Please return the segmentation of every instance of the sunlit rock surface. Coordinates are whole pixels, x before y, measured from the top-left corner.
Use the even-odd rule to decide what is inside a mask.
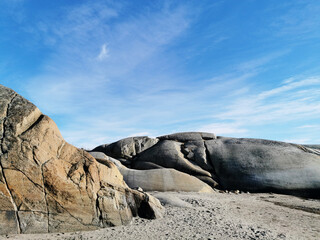
[[[140,187],[149,186],[153,181],[155,186],[160,182],[149,176],[149,171],[153,169],[158,172],[163,171],[163,169],[174,169],[181,173],[187,174],[202,181],[208,185],[228,190],[237,190],[263,192],[269,191],[297,195],[309,196],[319,198],[320,192],[320,156],[319,145],[304,146],[300,145],[282,142],[259,139],[233,138],[217,137],[213,134],[196,132],[187,132],[183,133],[177,133],[156,138],[153,145],[127,159],[125,165],[130,168],[145,172],[145,180],[142,179],[137,172],[133,173],[127,170],[122,170],[126,181],[130,185],[138,184],[136,179],[139,179]],[[195,191],[191,186],[190,189],[182,188],[177,184],[175,190],[188,191]],[[121,159],[122,155],[113,154],[114,158]],[[108,151],[101,150],[108,155]],[[140,177],[128,177],[135,175]],[[122,139],[116,143],[122,142]],[[147,139],[147,137],[140,137]]]
[[[159,201],[151,196],[131,189],[126,185],[120,172],[112,162],[103,165],[97,162],[90,154],[71,145],[64,141],[55,123],[47,116],[43,115],[37,107],[10,89],[0,85],[0,135],[1,139],[0,158],[0,234],[17,233],[34,233],[68,231],[91,230],[102,227],[126,224],[130,222],[133,216],[141,215],[143,217],[153,218],[161,216],[163,210]]]

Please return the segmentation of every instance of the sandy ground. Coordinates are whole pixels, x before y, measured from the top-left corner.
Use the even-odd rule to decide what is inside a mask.
[[[53,239],[133,239],[137,240],[144,239],[255,239],[320,239],[320,200],[306,199],[290,196],[274,194],[256,194],[240,193],[242,194],[216,192],[212,194],[188,193],[166,192],[167,193],[153,192],[151,193],[159,198],[166,208],[166,213],[163,219],[149,220],[141,219],[137,218],[133,220],[131,225],[107,228],[95,231],[47,234],[15,235],[0,236],[0,239],[17,239],[21,240],[32,239]]]

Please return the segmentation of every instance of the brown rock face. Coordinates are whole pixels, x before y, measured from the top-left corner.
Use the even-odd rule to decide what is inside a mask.
[[[131,221],[132,217],[138,214],[148,212],[148,217],[154,218],[161,215],[162,209],[158,201],[150,196],[130,189],[125,183],[122,176],[114,164],[104,165],[100,164],[89,154],[65,142],[54,122],[47,116],[43,115],[37,107],[10,89],[0,85],[0,135],[1,139],[0,158],[0,234],[17,233],[38,233],[96,229],[101,227],[125,224]]]

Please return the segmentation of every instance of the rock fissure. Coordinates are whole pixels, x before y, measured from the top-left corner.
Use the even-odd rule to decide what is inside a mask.
[[[192,154],[191,150],[186,147],[184,143],[183,142],[180,146],[180,151],[183,155],[186,160],[190,160],[193,163],[195,163],[194,154]]]
[[[101,208],[100,207],[99,198],[98,195],[95,202],[97,214],[97,218],[99,219],[99,223],[100,227],[103,227],[103,216]]]
[[[17,233],[20,234],[21,232],[21,226],[20,219],[18,213],[18,209],[16,204],[13,198],[13,196],[7,182],[4,171],[1,161],[0,159],[0,167],[2,172],[2,176],[4,181],[5,187],[6,185],[6,190],[7,190],[10,196],[10,199],[14,209],[16,219],[17,229]]]
[[[40,122],[41,122],[41,121],[44,117],[44,116],[42,113],[29,127],[20,134],[20,136],[24,135],[26,133],[31,130]]]
[[[215,168],[212,160],[210,156],[210,152],[209,152],[207,144],[205,140],[204,141],[205,153],[205,157],[207,161],[207,164],[211,166],[213,170],[212,171],[213,174],[217,177]]]
[[[33,147],[32,151],[33,159],[33,160],[36,164],[36,165],[40,166],[40,164],[36,157],[36,155],[35,151],[36,147]]]
[[[18,212],[29,212],[36,213],[47,214],[47,213],[42,211],[36,210],[18,210]]]
[[[18,94],[14,93],[8,104],[6,108],[6,113],[2,123],[2,129],[1,146],[0,165],[3,181],[8,192],[10,196],[10,200],[12,204],[14,209],[17,227],[17,233],[21,233],[21,226],[20,219],[18,213],[18,209],[13,197],[12,193],[8,185],[8,183],[5,175],[4,170],[2,163],[2,156],[8,151],[3,149],[3,142],[6,136],[6,128],[5,124],[8,116],[9,114],[9,109],[12,103]]]
[[[48,204],[47,195],[45,187],[45,180],[43,172],[43,168],[46,162],[47,163],[47,162],[51,160],[47,160],[47,161],[41,165],[41,172],[43,184],[43,190],[45,201],[46,207],[47,213],[46,211],[47,217],[47,231],[49,234],[49,226],[50,222],[49,213],[49,208]]]
[[[43,186],[42,186],[39,184],[35,182],[28,176],[22,171],[16,167],[15,166],[11,168],[2,168],[5,170],[10,170],[17,171],[23,174],[29,181],[35,185],[38,189],[43,190]],[[18,210],[20,211],[19,208]]]
[[[42,114],[36,106],[10,89],[0,85],[0,182],[0,234],[32,233],[77,231],[82,230],[91,230],[111,225],[115,226],[128,223],[133,216],[127,208],[132,206],[134,212],[137,208],[123,193],[128,187],[119,175],[119,171],[110,163],[109,167],[102,166],[92,157],[83,151],[65,142],[55,123],[47,116]],[[146,147],[144,143],[139,141],[139,145],[136,151],[139,151]],[[108,183],[116,185],[119,189],[106,187]],[[110,195],[116,196],[110,200]],[[76,162],[80,166],[73,166]],[[156,207],[161,208],[160,203]],[[135,198],[140,198],[139,194]]]
[[[15,93],[10,100],[6,108],[6,111],[5,116],[2,122],[2,129],[1,146],[1,152],[2,156],[6,151],[3,148],[3,142],[5,138],[5,132],[6,128],[5,124],[9,113],[9,109],[14,99],[16,98],[17,94]]]
[[[94,179],[91,174],[89,170],[89,168],[86,162],[84,162],[83,167],[85,173],[87,177],[88,176],[92,182],[95,182]],[[89,159],[84,155],[84,151],[82,151],[82,154],[85,159],[87,159],[87,161],[90,161],[90,159]]]
[[[78,162],[74,164],[73,163],[67,174],[67,179],[70,179],[74,184],[78,186],[78,189],[80,189],[80,180],[81,180],[80,178],[79,182],[76,182],[72,177],[75,171],[77,171],[81,163],[82,162]]]
[[[61,154],[62,150],[64,147],[66,143],[64,140],[61,145],[59,147],[57,151],[57,159],[60,159]]]
[[[54,159],[52,158],[49,159],[45,161],[45,162],[41,164],[41,168],[42,168],[50,161]]]
[[[60,204],[53,196],[49,194],[49,195],[59,206],[60,207],[66,212],[70,215],[70,217],[74,218],[74,219],[80,223],[81,225],[86,226],[91,226],[88,224],[84,224],[86,223],[81,222],[81,220],[76,217],[69,212],[65,207],[62,207],[64,206]]]

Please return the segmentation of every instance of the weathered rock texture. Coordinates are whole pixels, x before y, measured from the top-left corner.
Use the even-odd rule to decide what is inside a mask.
[[[142,170],[130,169],[125,166],[119,161],[113,158],[107,156],[101,152],[91,152],[89,153],[98,160],[101,164],[107,164],[110,160],[116,165],[123,176],[125,181],[129,187],[133,188],[137,188],[141,187],[144,191],[181,191],[204,192],[213,192],[213,189],[208,185],[195,177],[185,173],[176,170],[172,168],[158,168],[150,170]]]
[[[206,142],[207,148],[220,183],[224,188],[231,189],[240,189],[252,191],[271,191],[283,193],[308,195],[318,197],[320,192],[320,155],[313,149],[299,145],[281,142],[258,139],[241,139],[220,137],[215,141],[210,140]]]
[[[187,132],[189,133],[178,133],[159,137],[155,140],[155,144],[132,156],[126,163],[129,168],[142,170],[146,173],[151,170],[159,172],[164,169],[174,169],[181,173],[195,177],[211,186],[229,190],[259,191],[257,192],[270,191],[299,195],[305,195],[315,197],[320,197],[320,150],[313,146],[305,146],[281,142],[258,139],[241,139],[233,138],[217,137],[213,134],[207,133]],[[128,184],[142,184],[150,180],[149,184],[154,183],[156,185],[158,181],[146,174],[143,182],[143,174],[129,172],[126,169],[123,173]],[[118,154],[112,154],[116,158],[121,158],[122,156]],[[182,189],[193,191],[192,187]],[[189,186],[196,182],[190,180]],[[134,173],[136,178],[130,178]],[[175,190],[180,189],[177,184]],[[184,181],[182,177],[180,181]]]
[[[110,160],[107,164],[101,165],[88,153],[65,142],[54,122],[47,116],[43,115],[37,107],[10,89],[0,85],[0,135],[1,139],[0,158],[0,234],[17,233],[34,233],[98,229],[97,228],[129,223],[133,216],[139,215],[145,217],[155,218],[161,214],[162,208],[159,202],[151,196],[128,188],[116,166]]]
[[[92,150],[93,151],[103,152],[107,155],[118,159],[124,164],[130,164],[130,161],[127,161],[134,157],[139,153],[151,147],[156,144],[159,140],[155,138],[150,138],[146,136],[141,136],[143,137],[131,137],[123,139],[111,144],[104,144],[99,146]]]

